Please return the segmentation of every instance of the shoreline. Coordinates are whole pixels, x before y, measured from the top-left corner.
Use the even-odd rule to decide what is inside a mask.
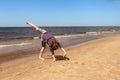
[[[34,48],[34,50],[27,49],[27,51],[23,50],[24,51],[16,52],[18,51],[10,52],[13,54],[10,54],[0,55],[1,59],[0,60],[0,64],[4,64],[11,63],[15,61],[21,62],[21,60],[26,60],[30,58],[33,58],[39,56],[39,50]],[[90,43],[94,43],[94,42],[106,39],[110,39],[108,38],[119,36],[117,35],[115,36],[109,36],[100,38],[87,41],[79,43],[80,44],[76,44],[70,45],[65,47],[66,50],[70,48],[72,48],[82,46]],[[50,52],[47,48],[47,51],[45,51],[44,55],[50,55]],[[60,52],[60,50],[56,50],[56,52]],[[2,58],[3,56],[3,60]]]
[[[0,48],[1,52],[0,51],[0,56],[1,60],[0,58],[0,63],[3,63],[9,61],[13,60],[12,61],[17,59],[26,58],[31,56],[35,56],[39,55],[39,50],[41,46],[41,44],[40,39],[36,38],[38,39],[21,40],[19,41],[18,39],[17,41],[15,40],[11,41],[10,43],[15,43],[16,45],[14,46],[12,47]],[[118,32],[112,33],[93,35],[89,34],[91,35],[81,36],[81,34],[66,36],[67,35],[60,35],[60,37],[58,36],[56,37],[61,44],[62,42],[63,47],[68,48],[72,47],[86,44],[92,42],[103,39],[111,37],[120,35],[119,32],[120,34],[119,30]],[[31,43],[31,45],[27,45],[21,46],[21,45],[21,41],[22,43],[26,42],[24,43]],[[46,55],[48,51],[49,52],[48,48],[45,53]],[[9,43],[8,41],[7,44],[9,44]],[[20,46],[15,46],[18,45],[20,45]],[[4,43],[6,44],[6,42]],[[18,44],[19,42],[20,44]]]

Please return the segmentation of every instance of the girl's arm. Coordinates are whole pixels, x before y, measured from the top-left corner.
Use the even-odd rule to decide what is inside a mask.
[[[30,25],[31,27],[38,31],[42,32],[43,33],[47,31],[45,30],[44,30],[33,24],[27,21],[26,24]]]

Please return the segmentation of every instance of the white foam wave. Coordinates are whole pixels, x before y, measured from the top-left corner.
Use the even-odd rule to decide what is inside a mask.
[[[33,43],[27,43],[21,42],[23,43],[13,44],[1,45],[0,44],[0,48],[9,47],[14,47],[17,46],[15,47],[20,46],[29,45]]]
[[[99,35],[101,33],[97,32],[86,32],[87,35]]]
[[[63,35],[55,36],[55,38],[61,38],[70,37],[74,37],[85,36],[87,34],[72,34],[70,35]]]

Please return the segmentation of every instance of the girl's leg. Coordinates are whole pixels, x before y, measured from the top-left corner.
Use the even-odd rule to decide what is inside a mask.
[[[54,53],[54,50],[51,50],[52,55],[53,59],[53,61],[57,61],[56,60]]]
[[[45,49],[45,47],[42,47],[40,51],[39,59],[44,60],[46,59],[42,58],[43,53]]]
[[[64,48],[62,48],[60,49],[64,52],[63,57],[65,57],[67,53],[66,52]]]

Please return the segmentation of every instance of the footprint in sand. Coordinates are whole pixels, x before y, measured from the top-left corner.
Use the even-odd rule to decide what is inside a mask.
[[[81,65],[85,65],[84,61],[83,63],[82,61]]]
[[[0,67],[0,71],[3,71],[3,69],[4,68]]]
[[[78,64],[80,62],[76,61],[70,61],[71,64]]]

